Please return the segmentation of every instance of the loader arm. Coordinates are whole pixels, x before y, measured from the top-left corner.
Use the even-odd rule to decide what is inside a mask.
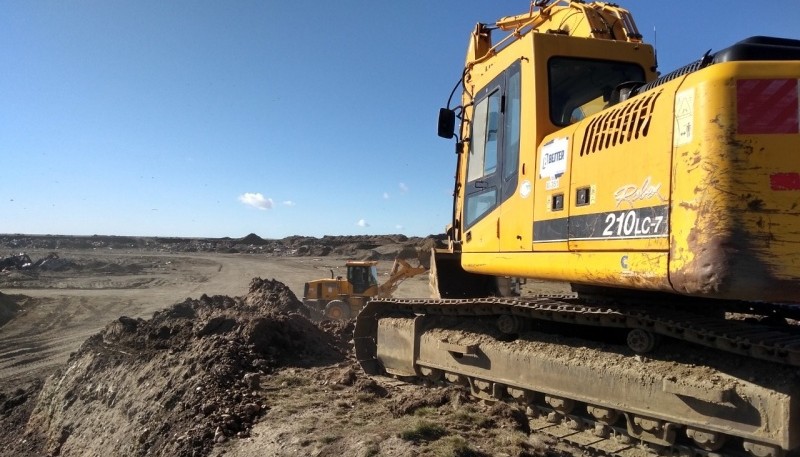
[[[415,267],[411,266],[406,260],[397,258],[395,261],[390,272],[390,275],[386,282],[385,282],[378,287],[378,298],[390,298],[397,288],[404,280],[418,275],[427,271],[427,269],[421,266]]]

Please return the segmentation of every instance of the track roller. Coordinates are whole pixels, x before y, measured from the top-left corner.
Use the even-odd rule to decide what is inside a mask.
[[[503,333],[507,335],[511,335],[516,334],[520,332],[522,328],[522,324],[520,319],[516,316],[507,314],[503,314],[498,317],[497,322],[497,328]]]
[[[696,445],[702,449],[709,451],[715,451],[720,449],[726,442],[726,436],[721,433],[697,429],[692,427],[687,427],[686,432],[687,436],[693,440]]]
[[[424,380],[428,381],[432,383],[438,383],[443,379],[444,375],[442,371],[438,369],[425,367],[419,367],[420,374],[424,379]]]
[[[640,439],[649,443],[665,446],[670,446],[675,443],[677,426],[672,423],[656,419],[625,413],[627,420],[627,425],[628,433],[633,437]]]
[[[629,331],[627,337],[627,346],[635,352],[641,354],[651,352],[656,346],[658,342],[658,336],[646,330],[636,328]]]
[[[766,444],[762,444],[749,441],[746,440],[744,443],[744,447],[746,451],[754,457],[781,457],[786,454],[783,450],[776,446]]]
[[[587,410],[597,422],[599,422],[605,425],[612,425],[617,422],[620,416],[619,412],[615,410],[597,406],[588,405]]]

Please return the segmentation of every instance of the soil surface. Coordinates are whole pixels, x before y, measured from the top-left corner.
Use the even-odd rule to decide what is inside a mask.
[[[343,273],[345,259],[377,259],[381,276],[385,277],[395,257],[412,258],[434,246],[436,239],[409,239],[402,236],[301,238],[265,241],[253,235],[237,240],[195,240],[116,237],[56,237],[13,235],[0,237],[0,257],[24,252],[34,261],[50,256],[49,268],[6,269],[0,273],[0,443],[0,456],[223,456],[293,456],[298,455],[335,456],[480,456],[575,455],[579,451],[530,433],[524,412],[506,405],[488,405],[470,398],[462,388],[427,388],[387,378],[365,376],[352,354],[352,323],[312,320],[298,299],[306,281]],[[427,277],[423,275],[402,282],[395,297],[428,297]],[[546,285],[545,292],[559,291],[562,285]]]

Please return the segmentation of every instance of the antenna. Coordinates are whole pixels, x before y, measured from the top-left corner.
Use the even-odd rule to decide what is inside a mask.
[[[653,47],[654,49],[654,58],[655,64],[652,70],[658,74],[658,70],[657,72],[658,67],[657,46],[657,32],[655,24],[653,27],[654,37]]]

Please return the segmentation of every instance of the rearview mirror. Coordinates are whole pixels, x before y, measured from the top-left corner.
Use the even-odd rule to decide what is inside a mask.
[[[454,137],[455,121],[456,116],[454,111],[446,108],[440,108],[439,112],[438,125],[438,136],[443,138],[450,139]]]

